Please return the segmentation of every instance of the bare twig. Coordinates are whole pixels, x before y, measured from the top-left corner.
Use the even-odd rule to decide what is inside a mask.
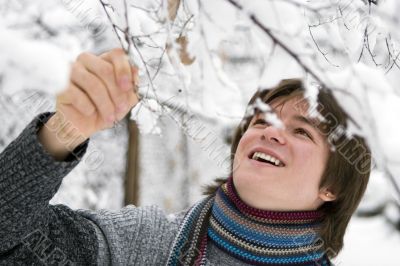
[[[339,65],[333,64],[327,57],[327,53],[323,52],[320,48],[314,37],[314,36],[311,30],[311,27],[310,26],[308,27],[310,35],[313,41],[316,46],[318,51],[322,54],[326,61],[333,66],[338,67],[339,67]]]
[[[268,28],[262,23],[259,21],[257,17],[253,14],[248,14],[250,20],[272,39],[274,43],[275,43],[297,62],[304,70],[308,73],[319,83],[325,87],[327,87],[324,81],[311,69],[301,60],[296,52],[295,52],[284,43]],[[233,0],[226,0],[239,10],[243,10],[243,7],[237,1]]]
[[[389,62],[390,64],[390,60],[391,58],[393,62],[389,68],[387,69],[386,74],[392,69],[395,64],[400,70],[400,67],[398,63],[397,64],[397,59],[398,61],[400,54],[400,50],[394,58],[393,55],[391,51],[389,45],[387,37],[385,40],[387,49],[388,50],[389,58]]]
[[[114,12],[114,8],[110,5],[104,2],[102,1],[104,0],[99,0],[103,9],[105,12],[109,21],[110,22],[113,29],[120,43],[122,49],[126,52],[127,52],[127,50],[124,46],[122,40],[117,31],[117,29],[123,31],[123,30],[118,28],[117,26],[113,21],[107,9],[107,7],[111,8]]]
[[[126,52],[129,57],[130,54],[131,42],[131,38],[129,36],[130,34],[129,17],[127,1],[125,0],[124,1],[124,12],[126,24],[126,28],[124,33],[125,41],[127,42],[128,46]]]
[[[371,52],[369,41],[369,35],[367,31],[367,27],[364,31],[364,44],[370,56],[376,67],[380,66],[382,64],[378,64],[375,60],[376,55],[375,55],[372,50]]]

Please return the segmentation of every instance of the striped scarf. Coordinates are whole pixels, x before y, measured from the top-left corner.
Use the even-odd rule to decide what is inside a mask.
[[[296,211],[290,212],[266,211],[253,208],[244,203],[239,197],[233,185],[232,177],[218,189],[215,196],[209,197],[193,206],[186,215],[175,241],[169,257],[167,265],[205,265],[207,250],[207,242],[211,241],[220,249],[232,256],[246,263],[253,265],[331,265],[323,250],[323,243],[318,234],[322,214],[317,211]]]

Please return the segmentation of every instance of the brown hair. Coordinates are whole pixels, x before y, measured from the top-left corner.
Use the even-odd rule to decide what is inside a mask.
[[[352,120],[339,105],[330,91],[325,88],[320,88],[317,98],[317,107],[309,106],[309,113],[315,108],[323,117],[323,121],[316,126],[325,137],[330,144],[331,148],[327,164],[321,179],[320,187],[326,187],[330,189],[337,198],[331,202],[326,202],[319,208],[324,214],[320,235],[324,243],[324,247],[327,254],[331,258],[336,256],[343,246],[343,239],[345,231],[352,215],[355,211],[366,189],[369,177],[371,165],[371,155],[368,147],[363,138],[355,135],[349,137],[346,132],[348,120]],[[276,87],[270,89],[258,90],[253,96],[248,104],[249,107],[253,106],[257,99],[261,99],[265,103],[269,103],[273,100],[282,97],[283,101],[298,95],[303,97],[305,90],[301,80],[297,79],[282,80]],[[244,133],[247,129],[254,114],[244,117],[236,130],[232,140],[231,149],[231,170],[232,172],[233,159],[239,142]],[[213,194],[220,185],[226,182],[226,178],[218,178],[213,185],[207,186],[205,190],[205,194],[209,195]],[[305,98],[302,102],[309,105]],[[256,110],[256,113],[261,111]]]

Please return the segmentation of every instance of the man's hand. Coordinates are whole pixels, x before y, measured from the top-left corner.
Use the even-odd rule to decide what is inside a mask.
[[[62,159],[78,145],[95,133],[103,129],[112,127],[114,123],[122,119],[129,111],[132,107],[138,103],[138,97],[136,93],[136,87],[138,83],[138,69],[130,65],[127,57],[122,49],[115,49],[98,56],[88,53],[82,53],[72,65],[69,86],[57,96],[56,114],[50,118],[39,133],[39,139],[48,151],[58,159]]]

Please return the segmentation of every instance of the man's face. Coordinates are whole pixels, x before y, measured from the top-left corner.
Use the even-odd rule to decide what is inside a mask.
[[[261,113],[253,117],[247,130],[242,137],[238,145],[233,164],[233,180],[239,195],[247,204],[256,208],[272,210],[316,210],[323,202],[323,192],[319,187],[320,181],[328,159],[329,147],[325,139],[308,116],[306,107],[302,105],[296,105],[302,98],[296,97],[284,102],[278,99],[273,100],[270,105],[284,125],[284,128],[278,128],[265,121],[265,114]]]

